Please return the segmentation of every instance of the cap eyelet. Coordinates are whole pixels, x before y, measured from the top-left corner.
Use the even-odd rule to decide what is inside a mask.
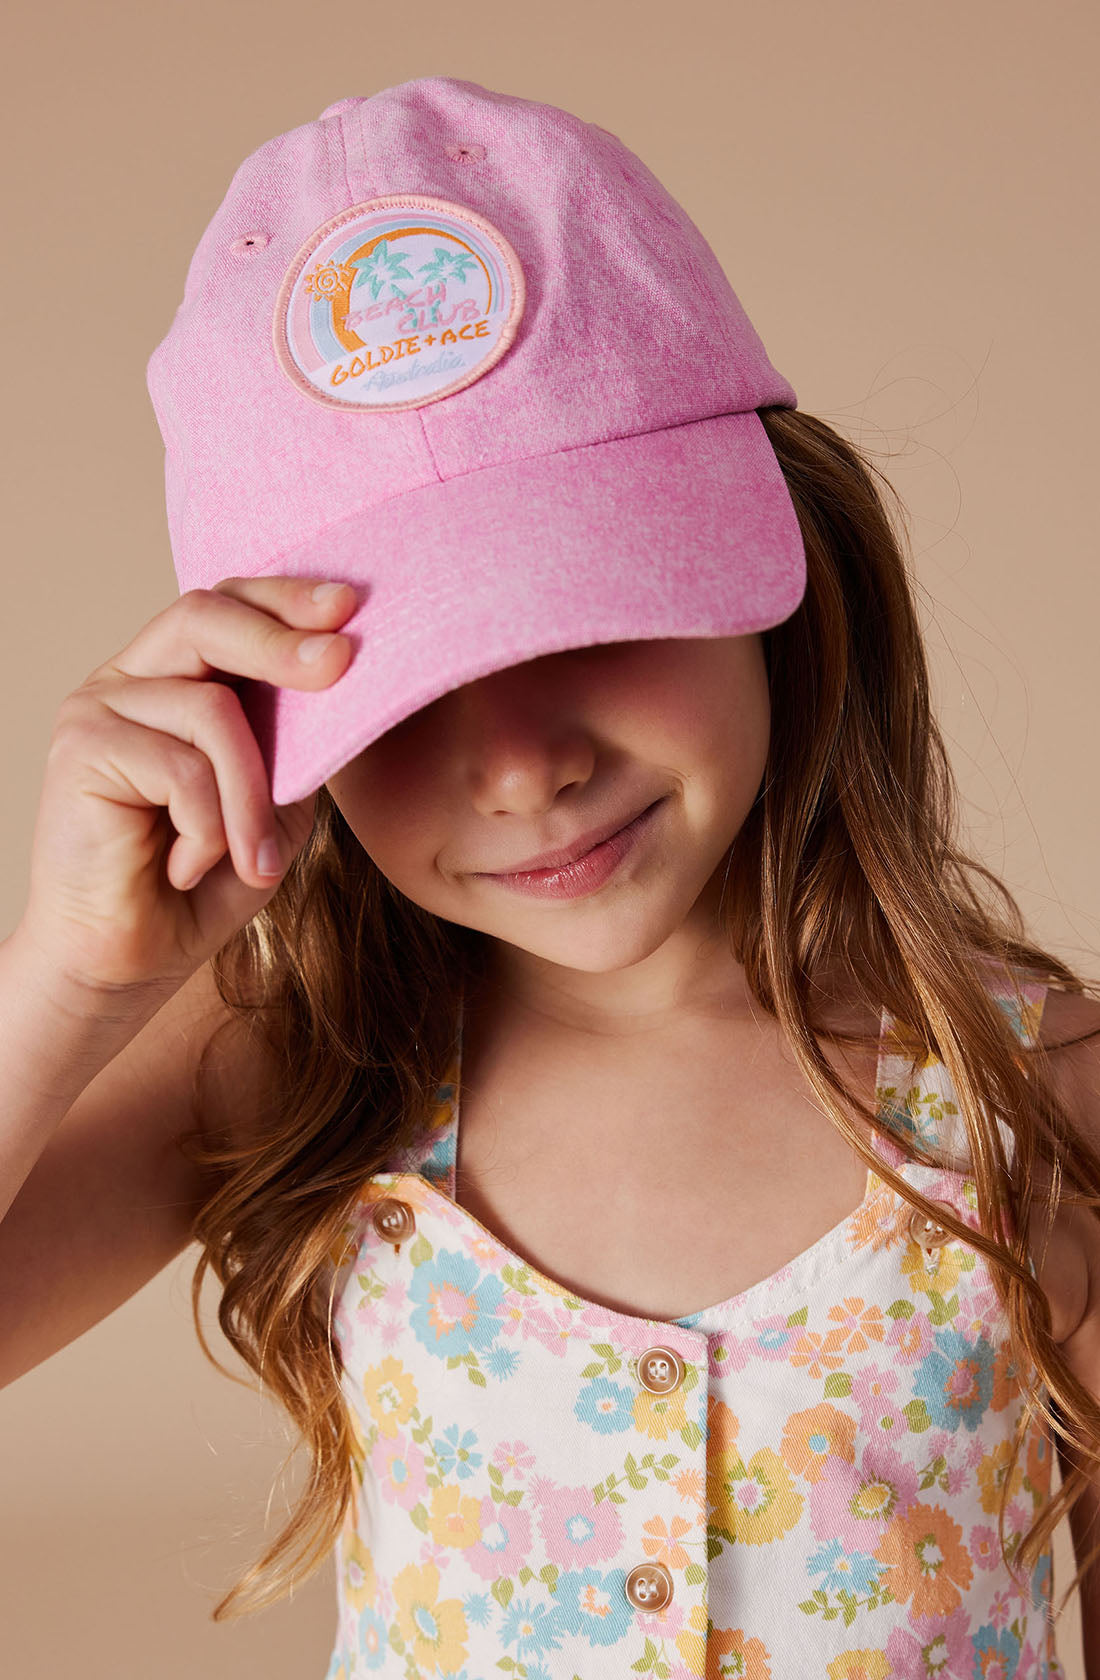
[[[483,161],[487,151],[483,145],[472,142],[453,142],[447,144],[444,149],[448,157],[454,161],[463,162]]]
[[[270,242],[270,236],[264,232],[256,231],[251,231],[241,235],[232,242],[229,248],[234,255],[245,255],[265,248]]]

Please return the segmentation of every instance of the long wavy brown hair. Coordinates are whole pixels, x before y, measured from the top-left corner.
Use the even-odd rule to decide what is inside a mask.
[[[1073,1375],[1051,1335],[1049,1307],[1030,1266],[1028,1234],[1034,1212],[1049,1226],[1061,1201],[1078,1197],[1100,1218],[1100,1158],[1076,1131],[1050,1075],[1042,1042],[1025,1051],[987,985],[988,962],[1023,970],[1059,990],[1098,996],[1100,988],[1030,941],[1010,890],[958,845],[958,797],[944,744],[930,708],[928,667],[905,558],[905,520],[893,488],[869,458],[823,420],[794,409],[759,410],[792,497],[806,546],[808,583],[798,610],[762,636],[771,695],[771,737],[764,777],[754,806],[731,844],[720,915],[755,1002],[776,1020],[836,1129],[896,1192],[986,1255],[1010,1324],[1012,1355],[1028,1397],[1025,1424],[1041,1413],[1053,1435],[1073,1449],[1075,1465],[1007,1561],[1029,1569],[1100,1464],[1100,1405]],[[224,1372],[202,1333],[198,1297],[207,1267],[222,1285],[218,1319],[228,1342],[285,1408],[309,1457],[298,1501],[278,1536],[213,1609],[214,1620],[258,1609],[286,1595],[327,1559],[351,1501],[355,1439],[340,1387],[341,1361],[326,1285],[339,1236],[368,1177],[418,1136],[452,1061],[459,996],[485,972],[485,936],[427,913],[397,891],[374,865],[322,787],[312,833],[269,903],[216,954],[212,969],[230,1017],[258,1039],[270,1080],[247,1142],[202,1123],[205,1052],[197,1069],[189,1152],[215,1172],[193,1233],[202,1246],[191,1294],[202,1350]],[[916,1055],[945,1063],[969,1137],[981,1234],[930,1206],[873,1151],[872,1130],[887,1126],[834,1071],[820,1044],[868,1042],[817,1022],[813,1002],[819,977],[840,972],[853,1002],[878,1018],[885,1005]],[[1014,1133],[1016,1165],[1010,1176],[994,1114]],[[916,1141],[890,1133],[911,1157],[922,1158]]]

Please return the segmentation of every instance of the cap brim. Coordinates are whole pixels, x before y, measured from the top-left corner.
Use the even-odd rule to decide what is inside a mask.
[[[447,692],[496,671],[554,651],[622,640],[748,634],[779,624],[799,606],[806,584],[804,545],[789,491],[759,416],[753,409],[494,466],[421,487],[331,526],[294,552],[271,560],[267,573],[348,581],[360,592],[360,605],[340,629],[353,640],[353,654],[345,674],[326,688],[310,692],[242,680],[237,690],[271,775],[273,802],[281,806],[304,798],[397,723]]]

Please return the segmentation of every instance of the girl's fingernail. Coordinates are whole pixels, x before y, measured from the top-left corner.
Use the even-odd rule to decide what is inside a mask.
[[[304,663],[314,663],[320,660],[330,644],[336,639],[334,633],[326,633],[305,638],[298,646],[298,659]]]
[[[279,848],[277,842],[269,836],[260,842],[257,852],[257,869],[260,874],[270,876],[276,876],[282,874],[282,867]]]
[[[311,592],[312,602],[319,603],[326,601],[346,586],[342,583],[336,582],[326,582],[317,585]]]

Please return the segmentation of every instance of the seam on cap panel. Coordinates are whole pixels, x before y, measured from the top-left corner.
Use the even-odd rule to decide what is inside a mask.
[[[421,432],[429,460],[439,482],[446,482],[438,464],[425,423],[423,412],[421,408],[415,409],[420,425]]]

